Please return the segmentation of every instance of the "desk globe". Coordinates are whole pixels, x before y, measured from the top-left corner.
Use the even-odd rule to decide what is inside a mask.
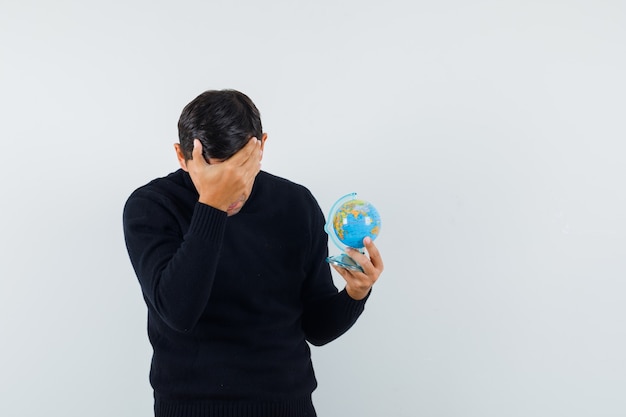
[[[363,238],[370,237],[373,241],[378,237],[381,226],[381,221],[380,216],[376,208],[370,203],[364,200],[358,199],[356,193],[351,193],[342,197],[332,206],[324,229],[334,243],[343,253],[339,255],[327,257],[326,262],[351,270],[364,271],[356,262],[345,253],[347,246],[363,252]]]

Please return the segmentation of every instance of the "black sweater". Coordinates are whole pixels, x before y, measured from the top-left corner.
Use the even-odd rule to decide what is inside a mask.
[[[198,195],[188,173],[179,170],[163,178],[157,179],[136,190],[127,201],[123,216],[126,245],[148,308],[148,335],[154,350],[150,376],[155,395],[155,415],[160,416],[310,416],[315,414],[310,399],[316,384],[307,341],[314,345],[322,345],[338,337],[351,327],[363,310],[366,300],[356,301],[334,286],[325,258],[327,254],[327,237],[323,230],[324,217],[315,199],[306,188],[264,172],[258,174],[249,199],[238,214],[227,218],[226,213],[198,202]]]

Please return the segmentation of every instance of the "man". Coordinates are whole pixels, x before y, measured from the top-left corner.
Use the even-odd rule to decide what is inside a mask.
[[[185,107],[179,121],[179,143],[174,145],[181,169],[137,189],[127,200],[123,216],[126,245],[148,308],[148,335],[154,350],[150,375],[155,397],[155,416],[272,416],[296,417],[315,416],[311,395],[316,386],[308,344],[323,345],[340,336],[352,326],[363,310],[372,286],[382,272],[383,262],[372,240],[366,239],[365,244],[369,257],[357,251],[349,253],[363,267],[364,273],[334,267],[346,281],[345,289],[339,292],[333,283],[326,257],[328,239],[323,230],[324,217],[315,199],[306,188],[260,170],[263,149],[268,136],[262,131],[259,111],[247,96],[236,90],[204,92]]]

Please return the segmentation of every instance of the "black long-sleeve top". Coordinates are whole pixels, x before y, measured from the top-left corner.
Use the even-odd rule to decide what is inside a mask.
[[[155,416],[294,416],[315,415],[310,398],[316,384],[307,341],[314,345],[322,345],[338,337],[351,327],[364,309],[365,300],[357,301],[335,288],[327,262],[327,237],[323,230],[324,217],[315,199],[305,187],[262,171],[257,177],[250,197],[239,213],[229,218],[224,212],[198,202],[198,194],[188,173],[179,170],[165,177],[157,179],[138,189],[130,196],[124,208],[123,221],[127,249],[140,284],[148,310],[148,334],[153,350],[150,380],[155,392]]]

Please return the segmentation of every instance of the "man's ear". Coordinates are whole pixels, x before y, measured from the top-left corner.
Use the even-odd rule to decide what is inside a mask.
[[[264,146],[268,136],[267,133],[263,133],[261,140],[261,151],[264,151]]]
[[[175,143],[174,146],[179,164],[182,169],[188,173],[188,169],[187,169],[185,156],[183,152],[182,148],[179,143]]]

